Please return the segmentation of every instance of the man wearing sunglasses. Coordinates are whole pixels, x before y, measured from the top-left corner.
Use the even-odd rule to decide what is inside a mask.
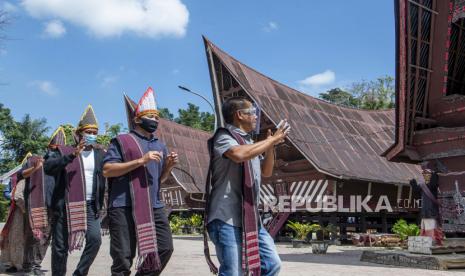
[[[46,159],[44,166],[45,173],[55,176],[56,182],[54,197],[52,235],[52,275],[62,276],[66,274],[68,252],[83,249],[81,257],[73,275],[87,275],[90,267],[96,257],[101,244],[101,228],[99,216],[99,211],[102,209],[105,189],[105,179],[102,173],[104,151],[101,146],[96,143],[98,130],[98,126],[93,109],[89,104],[81,118],[76,131],[76,137],[77,143],[76,147],[59,146],[57,151]]]
[[[208,141],[210,154],[210,164],[209,177],[207,181],[207,203],[205,221],[209,237],[215,245],[216,252],[220,266],[218,271],[209,256],[208,245],[205,238],[205,250],[208,263],[212,272],[230,276],[241,275],[278,275],[281,263],[272,238],[265,229],[262,224],[258,213],[259,191],[262,176],[267,177],[271,176],[274,164],[274,146],[283,142],[290,130],[289,125],[284,121],[273,134],[269,129],[265,140],[254,143],[250,133],[256,128],[257,120],[257,110],[250,101],[242,97],[234,97],[225,101],[222,107],[222,114],[227,126],[218,129],[212,138]]]

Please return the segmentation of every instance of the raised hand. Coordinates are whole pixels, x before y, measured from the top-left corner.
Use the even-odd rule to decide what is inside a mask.
[[[35,171],[42,167],[44,162],[44,159],[41,157],[40,157],[36,159],[33,165],[34,171]]]
[[[45,160],[41,157],[40,157],[36,159],[34,164],[34,168],[35,167],[37,168],[42,166],[44,161]]]
[[[146,164],[151,161],[160,162],[163,157],[163,153],[158,151],[149,151],[142,157],[143,163]]]
[[[268,138],[270,138],[274,140],[274,143],[272,144],[276,145],[284,142],[286,138],[290,131],[290,126],[287,121],[286,118],[279,126],[277,130],[276,130],[274,134],[270,131],[272,130],[268,130]]]
[[[79,143],[75,148],[74,155],[77,156],[84,150],[85,146],[85,140],[83,139],[81,139]]]
[[[166,162],[166,166],[170,168],[175,166],[175,165],[179,163],[179,161],[178,154],[175,152],[170,152],[172,153],[168,154]]]

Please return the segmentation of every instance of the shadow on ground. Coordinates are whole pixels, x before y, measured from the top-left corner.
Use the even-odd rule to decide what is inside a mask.
[[[203,236],[201,235],[191,236],[185,235],[187,236],[181,235],[173,235],[173,239],[183,240],[194,241],[199,240],[203,240]]]
[[[360,258],[363,252],[367,250],[376,250],[374,249],[365,248],[361,249],[347,249],[335,247],[332,247],[332,252],[328,252],[327,254],[315,254],[311,253],[311,247],[307,247],[309,248],[300,249],[300,251],[305,251],[307,252],[291,253],[280,253],[279,256],[283,262],[293,262],[321,264],[349,266],[372,267],[381,267],[404,270],[413,269],[408,267],[402,267],[387,265],[373,263],[363,262],[360,261]],[[463,275],[465,269],[454,269],[450,270],[447,270],[447,273],[460,273]],[[288,249],[293,248],[289,244]],[[281,244],[282,246],[286,244]]]

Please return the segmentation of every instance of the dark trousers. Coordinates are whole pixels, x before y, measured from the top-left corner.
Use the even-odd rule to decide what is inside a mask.
[[[130,275],[132,263],[136,253],[137,242],[134,222],[131,207],[121,207],[119,208],[110,208],[108,212],[109,220],[109,226],[111,242],[110,249],[110,254],[113,260],[111,268],[112,275],[115,276]],[[153,209],[154,220],[156,228],[158,251],[162,267],[159,272],[147,274],[135,274],[138,275],[160,275],[168,262],[173,252],[173,244],[171,232],[168,219],[164,212],[164,208]]]
[[[26,213],[24,216],[24,224],[25,238],[24,255],[23,268],[25,271],[34,270],[41,270],[41,264],[46,254],[47,249],[50,243],[51,236],[50,235],[50,224],[51,220],[49,218],[49,227],[45,231],[44,235],[46,236],[45,243],[41,244],[40,240],[36,239],[33,234],[29,219],[29,215]]]
[[[90,267],[96,257],[101,244],[101,231],[100,220],[98,219],[92,203],[88,200],[87,207],[87,229],[85,237],[85,246],[76,269],[73,274],[75,276],[87,275]],[[56,214],[52,232],[52,275],[57,276],[61,276],[66,275],[66,270],[68,255],[68,231],[66,211],[63,209]]]

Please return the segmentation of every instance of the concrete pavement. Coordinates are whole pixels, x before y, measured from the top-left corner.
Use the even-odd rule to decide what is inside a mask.
[[[278,251],[282,260],[282,269],[280,275],[285,276],[318,276],[322,275],[335,276],[363,275],[390,276],[405,276],[420,275],[424,276],[437,275],[465,275],[465,270],[439,271],[405,268],[401,268],[365,263],[359,261],[361,253],[364,249],[351,246],[331,246],[326,255],[315,255],[311,253],[311,248],[294,249],[290,244],[281,243],[277,245]],[[164,275],[194,276],[210,275],[208,267],[204,259],[203,252],[203,239],[199,236],[174,236],[174,246],[175,250],[172,257],[163,274]],[[104,236],[102,246],[96,259],[91,269],[89,275],[94,276],[110,275],[111,258],[109,254],[109,238]],[[76,252],[69,256],[68,265],[68,274],[70,276],[79,259],[80,252]],[[51,275],[50,270],[50,250],[48,250],[47,255],[43,263],[43,268],[47,275]],[[214,249],[212,245],[211,248],[214,255]],[[216,262],[216,256],[212,257]]]

